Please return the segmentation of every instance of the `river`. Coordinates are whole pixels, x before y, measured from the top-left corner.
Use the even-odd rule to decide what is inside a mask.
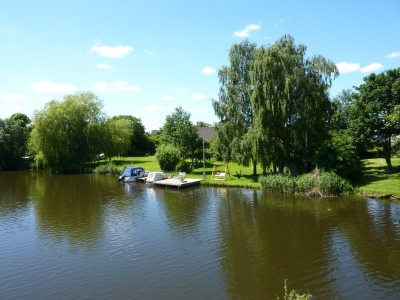
[[[274,299],[279,295],[282,299],[285,278],[289,289],[312,293],[315,299],[400,299],[400,203],[357,197],[313,198],[287,196],[253,189],[197,187],[183,190],[147,186],[143,183],[118,183],[115,177],[94,174],[72,175],[56,175],[29,171],[23,172],[0,172],[0,299]]]

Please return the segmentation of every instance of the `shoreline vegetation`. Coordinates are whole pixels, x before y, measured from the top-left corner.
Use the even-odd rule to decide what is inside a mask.
[[[190,173],[187,173],[186,177],[191,178],[202,179],[201,185],[206,186],[235,187],[262,189],[285,193],[292,193],[310,196],[329,196],[354,194],[374,198],[384,198],[397,199],[400,195],[400,158],[392,158],[393,170],[389,173],[384,159],[379,158],[363,159],[363,171],[353,186],[347,181],[333,173],[320,170],[315,170],[311,173],[307,173],[297,177],[289,174],[277,174],[262,176],[262,171],[261,166],[257,168],[257,176],[252,176],[253,166],[246,167],[233,163],[229,163],[230,179],[224,180],[212,180],[211,176],[214,164],[218,164],[222,162],[206,162],[205,169],[206,178],[203,180],[203,163],[198,162]],[[111,161],[105,160],[99,161],[92,164],[88,167],[93,169],[94,172],[102,174],[120,175],[124,167],[134,165],[139,165],[147,171],[161,171],[158,163],[154,156],[142,157],[114,157]],[[179,171],[165,174],[169,176],[175,176]]]

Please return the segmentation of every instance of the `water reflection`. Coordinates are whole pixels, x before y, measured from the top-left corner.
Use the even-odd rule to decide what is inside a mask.
[[[320,299],[354,299],[395,298],[400,296],[400,205],[396,202],[348,197],[314,199],[279,195],[257,190],[229,188],[195,188],[180,190],[153,187],[140,183],[117,183],[115,178],[92,175],[52,175],[34,172],[0,172],[0,254],[4,259],[0,261],[0,298],[27,298],[29,293],[18,290],[19,285],[29,286],[29,292],[40,298],[62,298],[67,287],[74,286],[74,298],[84,294],[91,298],[192,298],[201,295],[205,298],[260,299],[274,299],[283,293],[283,283],[287,277],[289,287],[301,291],[308,291]],[[89,279],[83,280],[82,274],[90,274]]]
[[[165,214],[167,221],[167,223],[171,230],[177,234],[182,238],[189,236],[193,238],[198,234],[201,226],[199,225],[207,211],[207,200],[204,196],[204,189],[198,188],[187,190],[183,190],[159,188],[154,188],[153,190],[156,195],[157,202],[160,208]]]
[[[8,218],[7,222],[11,222],[13,219],[18,220],[20,216],[26,213],[28,209],[31,199],[26,192],[28,186],[34,174],[27,172],[0,172],[0,219]]]
[[[282,288],[285,278],[289,279],[288,284],[294,288],[301,290],[303,289],[331,296],[335,293],[328,280],[327,257],[329,250],[326,245],[329,238],[326,233],[330,223],[325,219],[316,218],[313,211],[318,210],[319,202],[310,205],[310,199],[304,199],[271,195],[258,191],[229,189],[226,196],[230,201],[224,201],[219,212],[221,235],[220,259],[221,271],[225,279],[228,295],[233,298],[243,298],[257,290],[257,295],[275,295],[282,294]]]

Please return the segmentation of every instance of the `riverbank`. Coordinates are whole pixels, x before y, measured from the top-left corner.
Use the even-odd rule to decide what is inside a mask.
[[[356,184],[357,193],[366,196],[376,198],[390,198],[395,199],[400,198],[400,158],[392,158],[393,171],[389,173],[384,159],[376,158],[363,160],[364,172],[360,176]],[[252,167],[246,167],[240,166],[234,163],[229,163],[230,179],[226,180],[215,180],[211,179],[214,163],[222,163],[220,162],[207,162],[205,166],[205,180],[203,177],[203,163],[197,163],[191,173],[185,176],[197,179],[202,179],[201,185],[208,186],[225,186],[251,188],[260,188],[258,181],[258,176],[252,176],[253,171]],[[130,165],[139,165],[147,171],[160,171],[157,161],[153,155],[148,157],[123,157],[113,159],[113,162],[119,167],[121,172],[123,167]],[[108,163],[104,160],[95,163],[94,167],[100,164]],[[262,174],[262,169],[258,166],[256,174]],[[178,174],[178,172],[167,174],[173,176]],[[223,171],[224,167],[219,167],[219,171]],[[241,174],[240,179],[237,174]]]
[[[363,173],[357,182],[357,185],[362,195],[375,198],[389,198],[396,199],[400,198],[400,158],[393,158],[391,159],[393,169],[392,172],[389,172],[385,159],[379,158],[372,159],[363,159]]]

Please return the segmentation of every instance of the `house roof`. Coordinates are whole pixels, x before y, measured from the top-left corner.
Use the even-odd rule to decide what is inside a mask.
[[[199,127],[198,132],[198,134],[200,138],[204,138],[204,140],[209,141],[212,139],[217,132],[216,131],[213,127]]]

